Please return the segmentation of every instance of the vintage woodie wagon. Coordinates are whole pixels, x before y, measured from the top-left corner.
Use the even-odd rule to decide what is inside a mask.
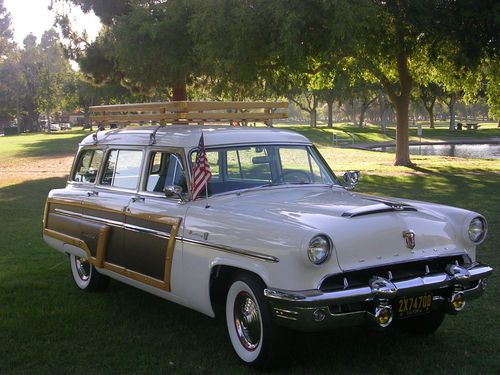
[[[485,240],[488,225],[480,213],[436,204],[359,194],[351,191],[359,178],[359,173],[348,171],[340,181],[308,139],[298,133],[268,127],[228,126],[219,123],[247,124],[284,117],[280,111],[287,103],[202,103],[174,102],[93,107],[94,119],[106,125],[154,121],[160,125],[125,127],[91,134],[81,142],[66,187],[49,192],[43,223],[43,237],[50,246],[68,255],[74,282],[82,290],[102,290],[110,277],[213,317],[217,311],[225,315],[229,339],[239,359],[251,366],[264,368],[271,364],[282,344],[283,330],[316,331],[351,325],[367,324],[382,330],[397,327],[419,333],[433,332],[439,327],[445,314],[457,314],[471,300],[482,295],[492,268],[476,262],[476,246]],[[198,182],[198,178],[209,178],[208,188]],[[198,197],[192,200],[196,188]]]

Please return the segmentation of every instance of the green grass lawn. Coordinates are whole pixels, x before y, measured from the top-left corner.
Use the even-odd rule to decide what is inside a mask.
[[[66,257],[45,245],[41,236],[41,222],[45,198],[50,189],[64,186],[65,178],[57,177],[28,180],[4,179],[0,174],[0,374],[35,373],[190,373],[244,374],[253,372],[239,364],[226,337],[223,320],[215,320],[112,280],[107,291],[100,293],[83,293],[74,286]],[[485,296],[467,306],[463,313],[446,319],[441,328],[431,337],[416,337],[393,333],[382,334],[359,328],[352,328],[323,333],[292,336],[291,348],[286,358],[288,366],[276,373],[401,374],[496,374],[500,366],[500,337],[497,332],[500,319],[500,259],[498,252],[500,245],[500,161],[415,156],[416,169],[392,167],[393,155],[379,152],[332,148],[321,142],[322,130],[304,130],[313,137],[336,173],[348,169],[360,169],[364,174],[358,190],[363,192],[429,201],[453,205],[481,212],[489,220],[489,237],[478,249],[478,258],[497,269],[490,279]],[[0,137],[0,168],[21,159],[28,164],[73,154],[82,132],[53,135],[30,135],[14,137]],[[363,137],[376,138],[380,135],[367,133]],[[61,176],[69,171],[53,171]]]

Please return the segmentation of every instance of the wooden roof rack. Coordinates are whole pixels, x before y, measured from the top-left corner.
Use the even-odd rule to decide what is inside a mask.
[[[179,101],[177,102],[166,102],[144,103],[110,105],[94,106],[90,107],[91,121],[103,124],[120,124],[154,122],[162,125],[170,123],[181,124],[193,123],[197,124],[230,122],[234,121],[243,122],[263,122],[268,125],[272,124],[272,120],[287,118],[287,112],[277,112],[278,109],[288,108],[288,102],[201,102]]]

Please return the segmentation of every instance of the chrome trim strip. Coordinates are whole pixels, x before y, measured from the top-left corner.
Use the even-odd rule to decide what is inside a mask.
[[[99,223],[105,224],[123,229],[131,230],[131,231],[150,234],[160,238],[169,239],[171,237],[169,233],[155,230],[112,220],[100,218],[92,216],[56,208],[54,211],[59,214],[70,217],[74,217],[88,220]],[[269,262],[276,263],[280,261],[277,257],[271,256],[256,252],[239,249],[223,245],[205,242],[184,238],[178,236],[175,238],[183,243],[188,243],[208,247],[216,250],[240,255]]]
[[[267,255],[260,253],[247,250],[239,249],[223,245],[210,243],[184,238],[183,237],[182,241],[188,243],[207,247],[224,252],[233,253],[257,259],[275,263],[279,262],[278,258],[273,256]]]
[[[158,237],[166,239],[170,239],[170,233],[166,232],[159,231],[148,228],[142,227],[121,222],[107,219],[100,218],[93,216],[83,214],[64,210],[62,209],[54,209],[55,212],[65,216],[86,219],[95,222],[105,224],[123,229],[131,230],[131,231],[150,234]]]

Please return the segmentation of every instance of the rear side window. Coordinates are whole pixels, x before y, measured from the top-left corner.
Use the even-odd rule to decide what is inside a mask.
[[[127,189],[135,189],[138,185],[140,177],[142,158],[142,151],[132,150],[112,150],[109,154],[101,180],[101,184],[104,185]]]
[[[72,178],[73,181],[78,182],[94,183],[96,179],[97,174],[102,161],[103,155],[103,150],[85,150],[81,152]]]

